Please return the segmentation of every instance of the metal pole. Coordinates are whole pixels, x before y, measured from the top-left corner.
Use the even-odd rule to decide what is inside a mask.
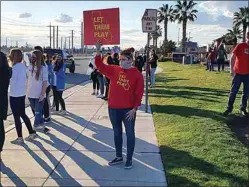
[[[146,54],[147,52],[146,57],[146,94],[145,107],[145,111],[147,114],[148,110],[148,77],[149,65],[148,61],[149,63],[149,34],[148,32],[147,41],[147,49]]]
[[[57,25],[57,30],[56,43],[56,48],[58,49],[59,48],[58,43],[58,39],[59,41],[58,36],[58,27]]]

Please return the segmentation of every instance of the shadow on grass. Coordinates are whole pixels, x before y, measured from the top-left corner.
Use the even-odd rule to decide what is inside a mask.
[[[194,91],[202,92],[200,94],[206,95],[210,95],[215,97],[220,96],[227,96],[229,95],[229,91],[222,90],[213,88],[204,88],[200,87],[186,86],[170,86],[166,85],[168,86],[156,86],[156,88],[174,89],[178,89],[176,90],[182,89],[189,90],[193,92]]]
[[[170,97],[179,97],[189,99],[196,99],[201,100],[207,102],[220,102],[220,101],[217,96],[211,96],[207,95],[210,93],[201,93],[190,91],[172,90],[165,88],[167,89],[154,89],[150,90],[150,94],[154,97],[161,97],[165,98]]]
[[[158,82],[170,82],[181,81],[188,80],[190,79],[178,78],[173,77],[159,76],[161,77],[157,77],[156,80]]]
[[[158,113],[162,113],[173,114],[178,115],[184,117],[188,117],[195,116],[205,118],[216,119],[214,120],[225,122],[225,118],[219,113],[214,111],[207,110],[195,108],[184,106],[165,105],[151,105],[152,111]]]
[[[220,169],[214,165],[207,162],[207,161],[196,158],[192,156],[187,152],[181,150],[177,150],[166,146],[160,146],[160,149],[162,154],[163,162],[166,167],[167,174],[166,172],[166,174],[168,178],[168,186],[173,187],[191,187],[198,187],[201,185],[187,179],[183,177],[173,173],[175,169],[180,167],[180,168],[188,170],[190,168],[195,171],[201,174],[192,176],[193,179],[198,180],[198,176],[199,176],[199,180],[208,182],[210,178],[206,177],[204,178],[201,176],[203,174],[208,174],[210,177],[213,176],[229,181],[230,185],[228,186],[246,186],[248,183],[248,181],[235,175],[228,173],[220,171]],[[193,174],[192,172],[190,175]],[[163,155],[168,155],[166,156]]]
[[[244,144],[245,146],[249,146],[249,139],[245,136],[249,134],[249,117],[242,117],[237,115],[233,115],[229,117],[228,118],[226,122],[227,125],[236,136],[240,142]]]

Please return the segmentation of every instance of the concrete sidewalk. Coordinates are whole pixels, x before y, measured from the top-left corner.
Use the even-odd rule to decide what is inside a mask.
[[[4,186],[102,186],[166,186],[166,180],[157,141],[152,115],[144,112],[144,105],[141,106],[137,114],[136,133],[136,146],[134,156],[134,167],[130,170],[125,170],[123,165],[109,167],[107,162],[115,157],[112,126],[109,121],[106,102],[91,95],[92,89],[92,84],[85,85],[81,84],[70,89],[65,93],[67,97],[65,100],[68,114],[64,116],[53,116],[53,122],[49,126],[52,130],[50,135],[39,133],[39,137],[32,142],[28,142],[23,146],[12,145],[10,141],[16,138],[16,133],[12,126],[7,130],[6,139],[2,155],[3,161],[1,165],[1,184]],[[123,151],[125,159],[126,147],[126,137],[124,133],[124,142]],[[24,138],[28,135],[25,126],[23,129]],[[32,114],[29,107],[28,107],[27,112],[31,118]]]

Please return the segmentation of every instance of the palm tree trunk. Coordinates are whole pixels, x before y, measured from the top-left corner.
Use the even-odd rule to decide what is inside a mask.
[[[168,28],[168,19],[165,19],[164,22],[164,41],[167,42],[168,41],[167,37],[167,33],[168,29],[167,26]]]
[[[246,40],[246,32],[247,26],[245,25],[243,25],[243,42],[247,41]]]
[[[182,51],[185,52],[185,48],[186,36],[187,22],[187,20],[183,20],[183,25],[182,38]]]

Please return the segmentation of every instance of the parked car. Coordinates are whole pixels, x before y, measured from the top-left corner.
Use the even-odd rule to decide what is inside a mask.
[[[66,51],[59,49],[54,49],[46,48],[45,50],[44,48],[44,53],[48,54],[49,58],[52,58],[52,56],[57,54],[61,56],[64,60],[64,64],[65,63],[67,68],[68,68],[70,73],[74,73],[75,71],[75,61],[73,57],[73,55],[68,55],[70,54],[66,53]]]

